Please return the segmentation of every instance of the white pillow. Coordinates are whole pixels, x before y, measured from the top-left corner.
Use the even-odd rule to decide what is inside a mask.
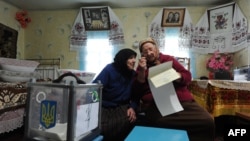
[[[39,64],[39,62],[27,60],[22,60],[10,58],[4,58],[0,57],[0,69],[3,70],[13,71],[28,72],[34,72],[37,67]]]
[[[6,82],[27,82],[31,80],[33,78],[38,79],[40,77],[39,73],[35,72],[20,72],[12,71],[0,70],[0,80]]]

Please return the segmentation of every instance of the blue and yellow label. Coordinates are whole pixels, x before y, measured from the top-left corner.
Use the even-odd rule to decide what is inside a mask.
[[[55,126],[56,122],[56,116],[57,102],[55,101],[51,101],[45,100],[41,102],[40,113],[40,124],[47,129],[48,129]]]

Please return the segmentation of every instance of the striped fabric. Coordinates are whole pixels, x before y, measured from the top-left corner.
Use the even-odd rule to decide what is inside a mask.
[[[102,108],[101,123],[101,133],[104,137],[104,140],[102,141],[123,141],[128,134],[132,129],[133,126],[132,125],[129,121],[127,115],[128,104],[120,106],[113,108]]]

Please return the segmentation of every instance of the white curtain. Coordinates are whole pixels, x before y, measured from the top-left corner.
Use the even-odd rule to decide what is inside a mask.
[[[201,53],[207,52],[209,48],[210,34],[208,20],[208,16],[206,11],[198,22],[194,29],[193,35],[192,38],[192,46],[191,50],[196,52]]]

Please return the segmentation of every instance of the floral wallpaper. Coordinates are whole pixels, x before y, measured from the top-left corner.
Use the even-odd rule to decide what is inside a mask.
[[[33,58],[61,58],[62,62],[61,67],[63,68],[78,69],[77,52],[69,50],[69,39],[71,28],[76,17],[78,13],[79,9],[56,10],[52,11],[28,11],[29,16],[32,20],[25,29],[21,28],[20,24],[15,20],[15,14],[19,9],[4,2],[0,1],[0,22],[13,28],[19,31],[18,35],[17,57],[22,59]],[[113,8],[114,13],[118,16],[123,24],[124,30],[125,43],[125,47],[131,48],[139,52],[137,48],[133,47],[134,43],[148,36],[148,27],[151,22],[158,12],[162,7],[143,7],[139,8]],[[206,69],[206,61],[211,55],[194,54],[196,61],[191,63],[196,63],[196,76],[199,77],[204,75],[207,76],[208,72]],[[187,7],[191,16],[194,25],[196,24],[203,14],[208,7]],[[243,50],[236,53],[234,57],[234,64],[241,66],[248,64],[248,51]],[[239,6],[247,18],[250,19],[250,13],[249,9],[250,3],[248,0],[236,0]]]
[[[77,53],[74,51],[70,51],[69,46],[69,37],[72,25],[78,13],[79,9],[71,9],[73,10],[51,11],[30,11],[29,16],[31,17],[32,21],[25,30],[25,58],[61,58],[62,62],[62,68],[78,69]],[[121,21],[123,23],[124,31],[125,43],[125,47],[134,49],[138,52],[138,48],[133,48],[133,43],[142,39],[148,36],[148,27],[154,17],[159,11],[162,7],[153,7],[155,8],[148,7],[143,8],[116,8],[112,9]],[[198,7],[197,10],[202,12],[198,12],[194,10],[190,10],[198,17],[193,17],[197,22],[201,15],[201,14],[197,15],[197,13],[201,13],[206,9]]]
[[[32,19],[32,21],[26,29],[25,32],[26,36],[25,41],[25,57],[28,58],[61,58],[62,62],[62,68],[67,68],[78,69],[77,53],[74,51],[70,51],[69,46],[69,38],[72,26],[78,13],[79,9],[73,9],[75,10],[51,11],[34,11],[28,12]],[[123,24],[124,29],[125,43],[125,47],[131,48],[134,41],[147,37],[147,26],[154,17],[154,15],[158,12],[159,8],[151,8],[129,9],[126,8],[122,9],[112,9],[115,13],[120,19]],[[146,17],[144,12],[147,12],[150,11],[150,15]],[[138,13],[136,15],[131,13]]]
[[[75,51],[70,51],[69,46],[69,38],[71,30],[71,27],[74,21],[78,11],[76,10],[67,10],[63,11],[33,11],[29,12],[29,16],[31,17],[32,21],[25,30],[25,58],[61,58],[62,62],[61,67],[64,68],[78,69],[78,63],[76,60],[77,55]]]

